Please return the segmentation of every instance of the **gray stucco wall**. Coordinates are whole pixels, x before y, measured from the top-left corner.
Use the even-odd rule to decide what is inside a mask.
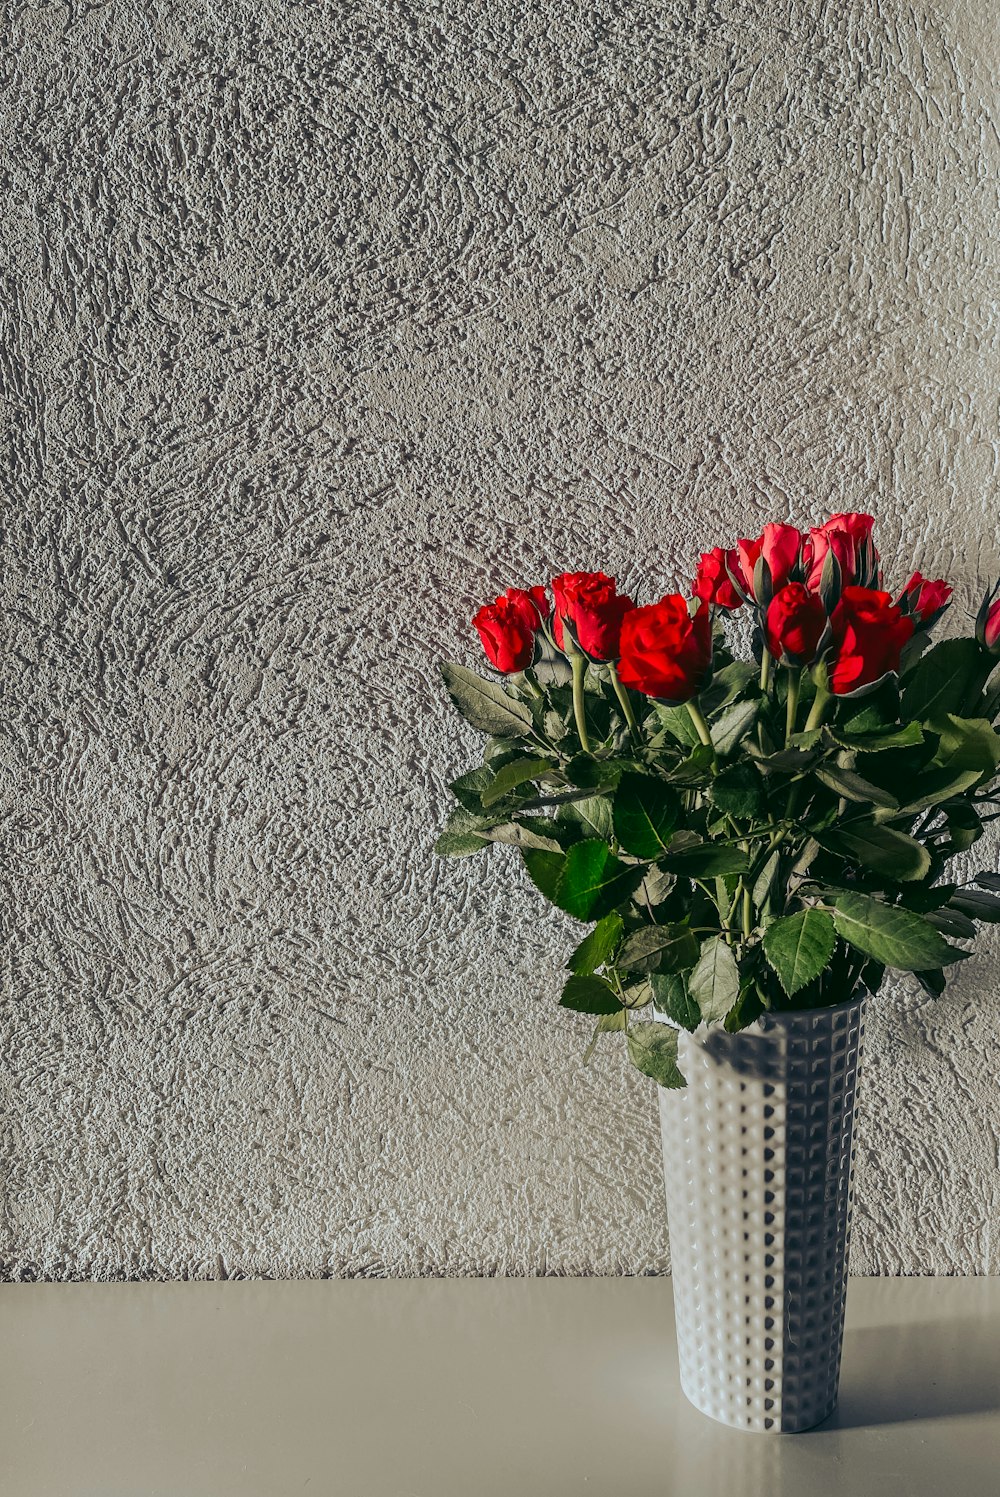
[[[3,913],[0,1272],[16,1277],[655,1272],[668,1266],[653,1091],[610,1055],[581,1071],[585,1024],[554,1008],[571,922],[541,908],[510,854],[440,866],[430,852],[451,779],[474,748],[435,680],[439,657],[478,658],[466,620],[499,587],[600,564],[655,594],[687,576],[698,549],[786,513],[800,523],[846,505],[874,510],[886,558],[953,576],[962,610],[997,570],[998,176],[993,6],[792,3],[545,4],[23,7],[8,24],[0,351],[6,448]],[[936,1006],[902,982],[883,995],[872,1016],[854,1269],[887,1272],[997,1272],[997,944],[987,939]]]

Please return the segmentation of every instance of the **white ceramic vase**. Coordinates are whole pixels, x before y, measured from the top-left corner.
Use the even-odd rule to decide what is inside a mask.
[[[692,1404],[714,1419],[748,1430],[801,1431],[830,1415],[837,1401],[847,1281],[853,1170],[853,1127],[866,1007],[863,997],[832,1008],[763,1015],[752,1027],[732,1036],[719,1029],[701,1035],[681,1034],[678,1057],[688,1087],[659,1093],[677,1337],[683,1391]]]

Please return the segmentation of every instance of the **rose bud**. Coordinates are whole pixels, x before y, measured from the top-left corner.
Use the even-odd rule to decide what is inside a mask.
[[[691,615],[686,600],[679,594],[667,595],[654,605],[635,608],[627,614],[622,624],[618,672],[622,683],[654,698],[674,703],[683,703],[696,696],[710,671],[712,658],[712,634],[710,610],[704,603]]]
[[[506,674],[520,672],[530,666],[534,658],[537,631],[551,610],[544,588],[535,587],[528,590],[511,588],[489,605],[482,607],[472,621],[479,634],[487,657],[496,669]]]
[[[570,654],[574,644],[594,662],[615,661],[619,652],[619,641],[623,619],[635,606],[631,598],[617,593],[615,579],[599,573],[565,573],[553,579],[552,586],[555,602],[554,633],[557,645]],[[564,621],[569,625],[569,639],[563,629]]]
[[[919,571],[915,571],[895,602],[904,613],[913,616],[917,628],[929,628],[943,613],[951,597],[953,589],[943,580],[927,580]]]
[[[791,667],[801,667],[812,663],[827,625],[827,615],[821,598],[807,589],[802,583],[788,583],[774,595],[765,615],[764,634],[768,650],[774,658]]]
[[[830,687],[835,694],[847,695],[879,680],[886,674],[898,670],[902,649],[914,633],[914,619],[903,614],[887,592],[847,585],[831,619],[834,646],[834,662],[829,670]]]
[[[812,591],[819,591],[828,554],[831,550],[840,569],[841,586],[859,585],[869,587],[878,580],[878,556],[871,538],[874,520],[870,515],[853,512],[846,512],[832,516],[823,526],[811,529],[804,548],[804,559],[806,567],[806,584]]]
[[[1000,599],[996,596],[1000,588],[1000,580],[984,597],[977,616],[975,634],[979,644],[994,654],[1000,654]]]
[[[711,550],[701,555],[692,591],[695,597],[706,603],[711,603],[726,609],[736,609],[743,605],[744,598],[734,585],[731,576],[742,576],[737,549],[728,550],[718,545]]]
[[[740,571],[747,580],[749,592],[759,606],[766,608],[774,594],[790,580],[799,563],[803,537],[796,527],[778,523],[768,523],[757,540],[740,539],[737,544],[737,555]]]

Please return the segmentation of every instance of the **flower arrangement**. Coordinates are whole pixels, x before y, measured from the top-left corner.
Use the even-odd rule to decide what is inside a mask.
[[[529,876],[548,901],[591,928],[570,956],[560,1004],[595,1021],[588,1059],[601,1033],[622,1032],[633,1064],[666,1088],[685,1085],[677,1064],[678,1031],[716,1023],[738,1032],[767,1010],[812,1008],[843,1003],[862,989],[876,994],[887,968],[913,972],[930,995],[942,994],[946,969],[970,953],[954,942],[974,937],[977,921],[1000,922],[1000,875],[986,871],[965,884],[945,880],[949,860],[968,851],[999,814],[1000,584],[984,599],[973,635],[930,644],[930,631],[949,604],[951,587],[915,573],[895,597],[884,589],[871,516],[845,512],[804,534],[790,524],[767,524],[759,538],[703,553],[691,590],[641,607],[602,573],[564,573],[546,588],[510,589],[472,620],[496,675],[489,680],[455,663],[441,667],[453,704],[487,739],[483,764],[452,784],[458,804],[436,846],[439,854],[462,858],[498,841],[518,847]],[[752,665],[727,649],[724,621],[740,609],[752,614]]]

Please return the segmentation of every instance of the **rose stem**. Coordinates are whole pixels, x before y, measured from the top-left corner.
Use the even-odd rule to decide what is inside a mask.
[[[767,693],[769,687],[770,673],[770,666],[771,658],[769,652],[765,644],[762,655],[760,674],[760,686],[762,693]]]
[[[585,719],[584,686],[587,661],[585,656],[576,652],[571,659],[573,682],[573,709],[578,733],[583,751],[589,753],[590,748]]]
[[[633,740],[637,745],[640,741],[638,727],[628,695],[619,678],[615,664],[609,661],[608,667],[612,683],[618,700],[620,704]]]
[[[788,693],[786,707],[786,732],[785,737],[786,745],[795,728],[795,721],[798,703],[800,684],[800,670],[792,670],[789,674]]]
[[[688,710],[701,742],[705,746],[713,747],[711,736],[708,725],[699,705],[695,699],[691,699],[687,703]]]

